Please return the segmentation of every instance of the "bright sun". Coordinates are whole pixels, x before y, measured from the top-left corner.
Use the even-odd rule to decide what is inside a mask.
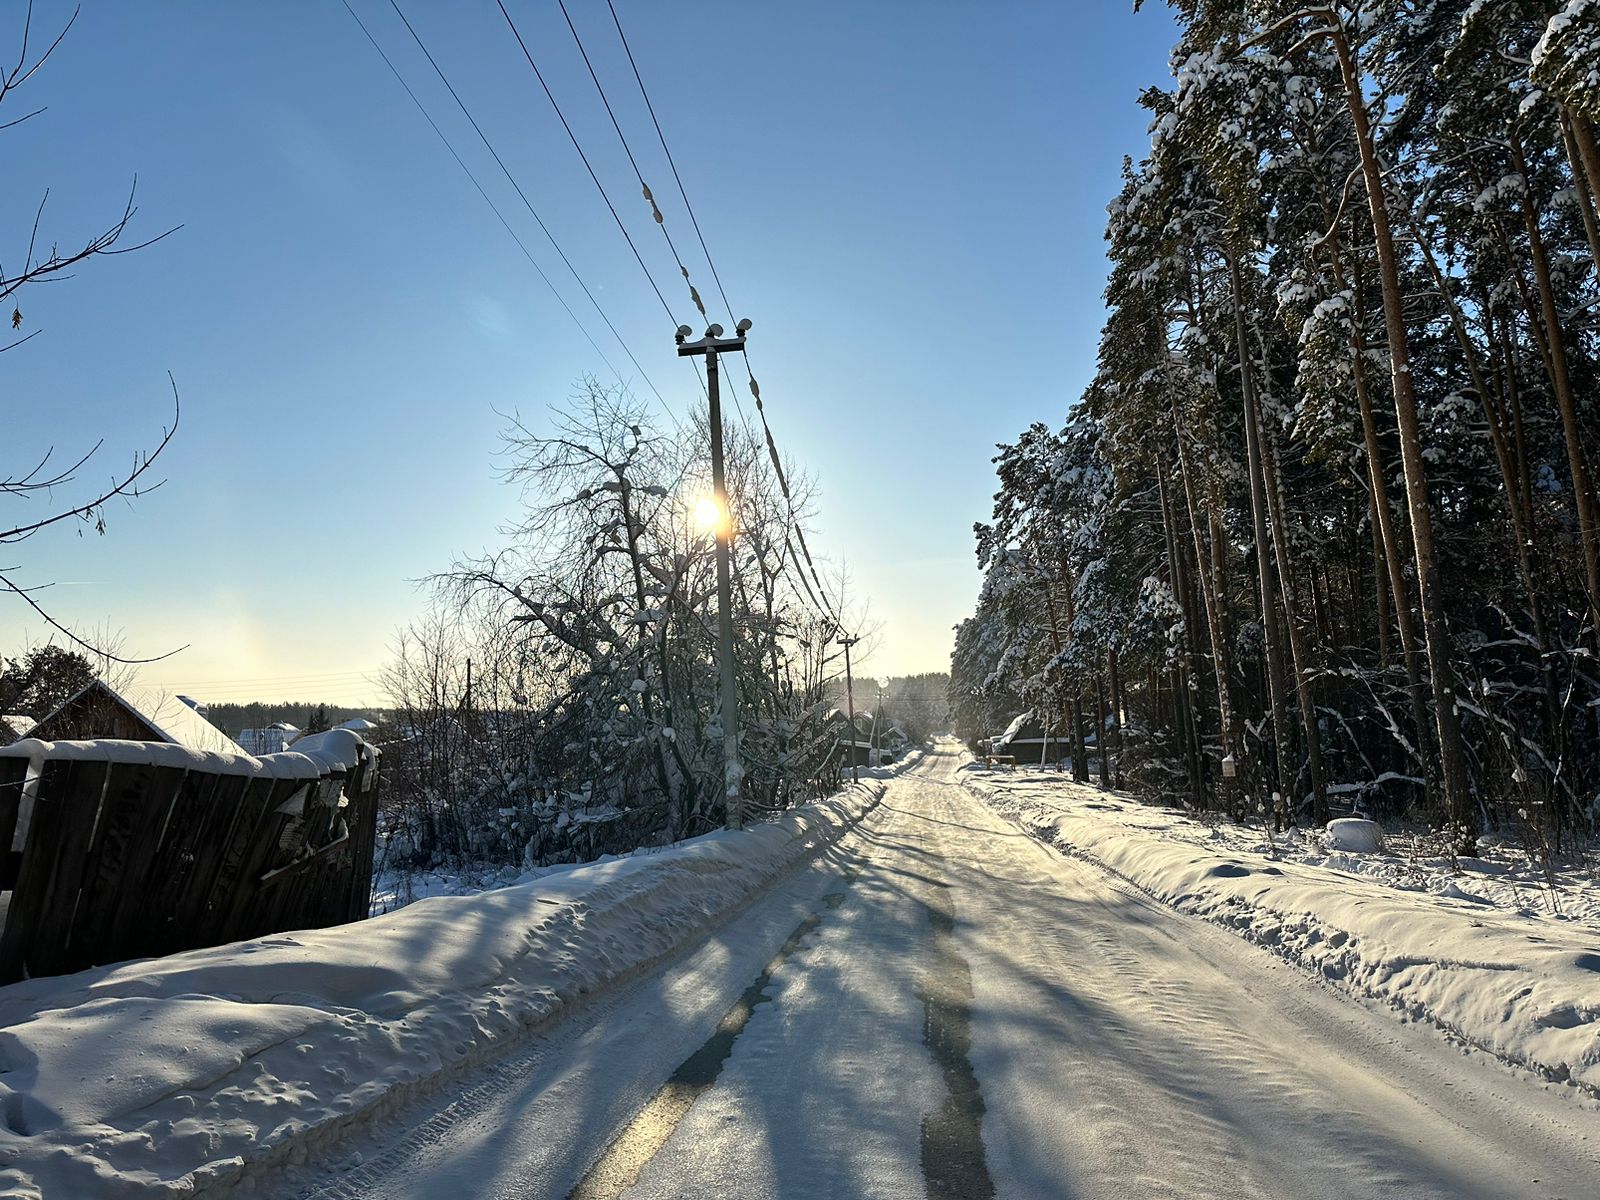
[[[702,497],[696,500],[694,507],[695,521],[702,529],[715,530],[722,524],[722,511],[714,497]]]

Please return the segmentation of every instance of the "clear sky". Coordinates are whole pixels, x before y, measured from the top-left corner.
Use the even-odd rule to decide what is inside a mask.
[[[89,3],[54,59],[0,110],[0,122],[46,104],[47,112],[1,135],[0,262],[13,268],[46,187],[41,239],[68,247],[111,221],[138,175],[137,235],[184,227],[147,251],[91,263],[77,278],[23,294],[24,330],[43,334],[0,359],[4,472],[51,442],[65,455],[106,439],[83,483],[101,482],[170,421],[167,371],[178,381],[184,414],[156,493],[107,509],[108,533],[63,529],[6,549],[23,583],[59,582],[39,598],[79,629],[121,628],[129,652],[191,647],[144,678],[213,701],[287,697],[365,703],[397,629],[422,606],[412,581],[492,543],[515,498],[493,473],[500,410],[535,415],[603,365],[424,122],[339,1]],[[1164,78],[1172,28],[1164,7],[1119,1],[685,4],[616,2],[731,301],[755,321],[751,353],[780,445],[816,477],[821,493],[815,550],[847,565],[883,632],[867,671],[881,675],[946,668],[954,624],[970,612],[978,585],[969,527],[988,513],[993,446],[1037,419],[1057,424],[1089,378],[1102,311],[1104,206],[1116,191],[1121,160],[1148,142],[1138,90]],[[401,0],[405,10],[657,386],[682,411],[699,389],[659,305],[491,0]],[[529,45],[680,320],[693,313],[554,0],[507,0]],[[437,81],[386,0],[351,0],[614,363],[626,362]],[[567,2],[688,263],[692,237],[602,0]],[[0,654],[46,633],[17,600],[0,598]],[[0,6],[0,61],[14,58],[22,2]],[[34,36],[60,28],[72,6],[36,0]]]

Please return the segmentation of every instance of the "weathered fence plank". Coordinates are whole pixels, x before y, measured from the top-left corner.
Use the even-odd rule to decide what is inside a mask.
[[[252,780],[245,775],[221,776],[212,795],[213,814],[208,821],[205,836],[194,846],[194,860],[183,895],[175,897],[171,921],[180,940],[175,949],[188,942],[203,925],[208,914],[208,907],[216,881],[223,865],[223,853],[232,840],[243,810],[245,797]]]
[[[150,920],[142,932],[143,941],[134,951],[142,955],[159,955],[171,952],[185,944],[187,931],[177,923],[186,906],[185,898],[194,881],[197,863],[208,838],[218,836],[216,825],[225,823],[225,816],[217,802],[217,794],[227,777],[190,770],[180,785],[151,869],[152,885],[148,893]]]
[[[220,943],[233,927],[230,923],[235,917],[235,906],[250,859],[262,835],[265,822],[275,805],[274,798],[280,794],[282,781],[265,776],[250,778],[241,800],[231,833],[222,845],[216,878],[205,899],[197,933],[202,945]]]
[[[58,743],[24,741],[0,750],[0,849],[10,861],[13,841],[22,847],[0,930],[0,982],[236,940],[288,929],[320,927],[366,916],[376,829],[375,757],[358,739],[337,740],[305,755],[293,752],[265,761],[245,757],[164,755],[147,742]]]
[[[69,781],[58,796],[47,803],[41,795],[29,832],[25,856],[37,846],[43,852],[53,851],[54,866],[25,962],[29,975],[57,974],[72,969],[68,943],[87,864],[87,852],[95,828],[110,766],[104,762],[82,761],[73,763]]]
[[[352,868],[343,920],[352,921],[367,919],[371,905],[371,881],[376,847],[377,809],[376,764],[369,761],[361,764],[357,771],[355,784],[348,790],[352,815],[346,817],[350,823],[352,838]]]
[[[75,958],[92,958],[96,947],[106,945],[117,911],[117,898],[123,894],[128,873],[142,871],[154,847],[149,795],[156,769],[146,764],[127,764],[109,782],[102,801],[98,824],[88,852],[84,886],[94,902],[87,906],[74,925],[68,948]]]
[[[70,761],[45,762],[31,785],[24,790],[22,806],[28,818],[26,841],[18,877],[8,905],[6,927],[0,938],[0,982],[12,982],[40,972],[28,969],[34,931],[43,913],[65,836],[60,799],[67,794],[78,764]]]
[[[22,792],[31,763],[27,758],[0,759],[0,891],[9,891],[14,887],[21,858],[20,851],[12,852],[21,803]]]
[[[121,960],[143,955],[143,931],[149,923],[148,898],[157,878],[156,860],[161,840],[186,773],[182,768],[154,767],[138,764],[140,770],[132,772],[143,784],[144,821],[137,827],[116,891],[103,900],[111,909],[109,925],[104,940],[93,947],[83,947],[87,965]]]

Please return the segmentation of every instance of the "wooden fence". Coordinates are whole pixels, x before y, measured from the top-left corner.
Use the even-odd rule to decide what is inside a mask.
[[[337,731],[339,754],[286,752],[257,758],[191,752],[160,743],[23,741],[0,749],[0,850],[11,850],[0,865],[0,902],[6,903],[0,935],[0,983],[234,941],[288,929],[324,927],[367,916],[376,826],[376,753],[348,731]]]

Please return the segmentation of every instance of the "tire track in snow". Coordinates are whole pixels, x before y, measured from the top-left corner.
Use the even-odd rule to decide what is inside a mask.
[[[778,951],[724,1015],[712,1035],[682,1063],[569,1192],[567,1200],[615,1200],[635,1184],[644,1168],[653,1160],[701,1095],[714,1086],[735,1044],[757,1007],[769,1001],[772,977],[822,923],[824,912],[818,909],[801,920]],[[848,894],[841,889],[823,897],[828,909],[836,909]],[[845,874],[846,885],[857,876],[854,870]]]
[[[925,1008],[924,1041],[944,1079],[948,1095],[939,1108],[923,1117],[921,1134],[921,1163],[929,1200],[987,1200],[995,1195],[980,1134],[985,1107],[970,1056],[973,989],[970,966],[956,944],[954,907],[949,885],[942,878],[928,880],[932,891],[925,904],[932,929],[935,961],[918,992]],[[934,848],[935,862],[943,856]]]

